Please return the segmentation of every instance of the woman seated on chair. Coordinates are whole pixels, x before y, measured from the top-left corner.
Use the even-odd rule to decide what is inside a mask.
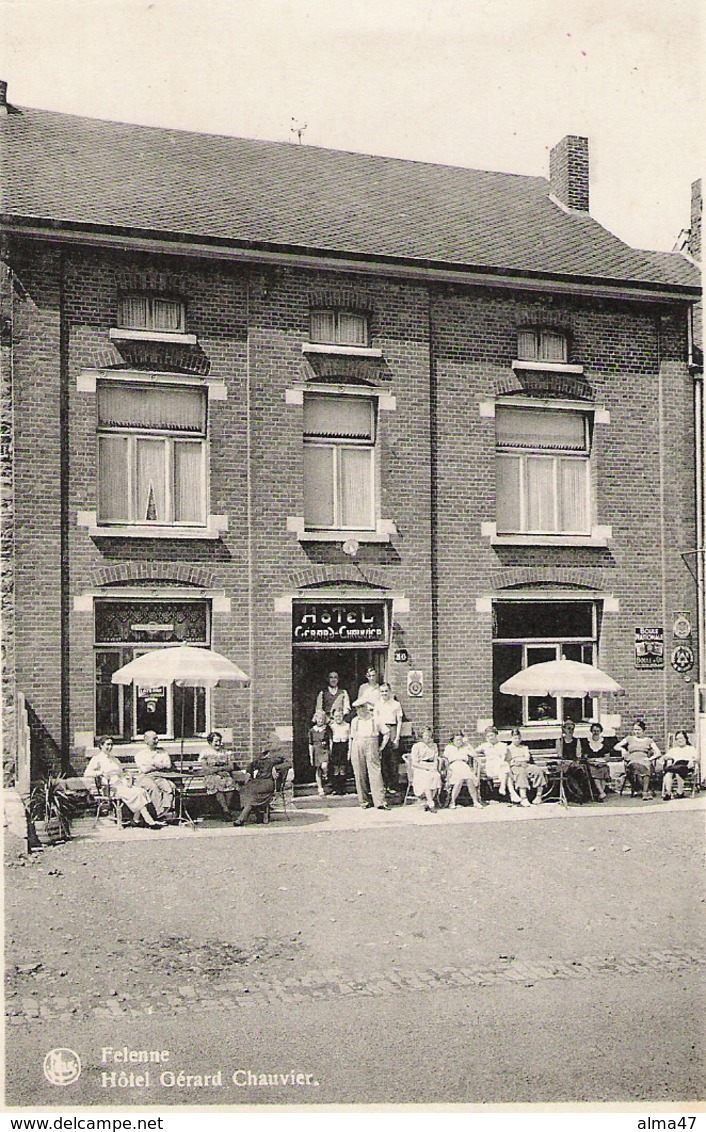
[[[579,803],[591,802],[593,795],[591,781],[587,764],[585,760],[581,740],[574,736],[575,726],[573,720],[567,720],[562,725],[562,732],[556,744],[556,754],[563,771],[564,787],[568,801]]]
[[[442,757],[443,762],[447,767],[447,786],[451,788],[449,808],[453,810],[457,808],[457,800],[464,785],[466,785],[472,803],[477,806],[481,805],[479,790],[480,772],[477,752],[470,744],[463,730],[459,729],[452,734],[450,743],[445,747]]]
[[[522,741],[522,735],[519,728],[514,728],[511,733],[511,740],[508,750],[508,756],[512,783],[519,796],[519,804],[524,807],[529,806],[528,789],[534,787],[536,792],[533,800],[534,804],[540,804],[543,800],[543,793],[546,783],[546,773],[543,768],[533,763],[530,750]]]
[[[697,756],[697,752],[695,748],[690,742],[688,733],[684,730],[677,730],[674,736],[674,744],[666,753],[664,761],[664,774],[662,788],[662,795],[665,800],[671,799],[674,780],[676,779],[676,798],[683,798],[685,794],[685,780],[689,773],[695,771]]]
[[[236,788],[235,780],[230,772],[230,764],[228,756],[222,748],[223,738],[221,732],[213,731],[207,737],[208,747],[199,755],[198,764],[205,769],[204,786],[206,793],[215,797],[225,817],[232,818],[231,812]]]
[[[157,821],[154,809],[142,787],[130,783],[119,760],[112,754],[113,740],[110,736],[99,738],[97,744],[99,751],[89,760],[82,777],[92,783],[93,789],[99,793],[98,779],[107,784],[112,794],[132,811],[135,819],[141,819],[149,829],[163,829],[163,823]]]
[[[584,755],[593,787],[597,796],[596,801],[603,803],[606,798],[606,786],[610,779],[610,773],[608,759],[609,752],[603,734],[603,726],[598,722],[591,722],[589,730],[589,736],[584,748]]]
[[[425,799],[424,810],[430,812],[437,812],[438,798],[442,785],[438,747],[433,740],[433,733],[431,727],[425,726],[421,732],[421,737],[412,747],[410,755],[410,763],[412,774],[412,786],[416,797]]]
[[[507,797],[512,803],[519,804],[520,798],[514,787],[511,776],[508,755],[508,745],[498,739],[498,729],[493,724],[485,729],[485,742],[476,749],[482,760],[482,777],[489,783],[491,788],[497,783],[499,793],[502,798]]]
[[[247,766],[248,779],[239,789],[241,811],[238,817],[233,823],[234,827],[243,827],[252,811],[256,811],[257,822],[265,822],[269,806],[274,796],[276,787],[274,769],[288,762],[283,755],[271,750],[265,750]]]
[[[660,749],[652,738],[647,735],[647,728],[644,720],[636,720],[633,726],[632,734],[619,741],[614,747],[614,751],[618,752],[623,751],[627,777],[631,785],[631,791],[633,795],[641,788],[643,800],[652,800],[652,795],[650,787],[651,778],[656,760],[660,758],[661,754]]]

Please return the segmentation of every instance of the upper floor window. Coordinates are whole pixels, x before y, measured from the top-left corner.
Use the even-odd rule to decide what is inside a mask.
[[[590,482],[590,441],[589,414],[579,410],[497,405],[496,412],[496,520],[498,534],[591,534]]]
[[[304,506],[305,528],[312,530],[374,530],[376,526],[375,478],[375,440],[376,406],[373,398],[359,396],[319,394],[304,394]]]
[[[117,382],[112,380],[97,383],[98,429],[98,522],[105,524],[174,525],[203,526],[207,513],[206,390],[198,386]]]
[[[119,299],[118,316],[118,324],[120,328],[138,330],[153,331],[163,333],[182,333],[185,329],[185,308],[182,300],[161,296],[139,295],[124,295]]]
[[[366,315],[344,310],[312,310],[310,318],[310,337],[312,342],[319,343],[366,347],[369,341],[368,320]]]
[[[518,360],[563,363],[568,363],[568,342],[566,334],[558,330],[541,328],[523,328],[518,331]]]

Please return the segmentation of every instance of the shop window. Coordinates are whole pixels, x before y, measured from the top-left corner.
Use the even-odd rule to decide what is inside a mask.
[[[345,310],[321,309],[312,311],[310,317],[310,338],[312,343],[317,343],[366,347],[369,341],[368,320],[366,315]]]
[[[496,725],[502,727],[558,724],[569,719],[575,722],[587,721],[595,716],[596,704],[594,698],[546,697],[522,697],[510,696],[500,692],[500,685],[518,672],[532,665],[565,658],[587,664],[595,664],[597,659],[598,631],[598,609],[595,602],[578,601],[535,601],[495,602],[493,609],[493,712]]]
[[[590,439],[589,414],[579,410],[540,408],[498,405],[496,409],[496,521],[498,534],[591,534],[590,479]]]
[[[112,380],[98,383],[97,392],[98,417],[98,522],[103,525],[116,524],[205,526],[207,512],[206,391],[198,386],[117,382]]]
[[[182,641],[197,646],[208,647],[210,640],[210,609],[207,601],[172,602],[95,600],[95,735],[108,734],[126,741],[141,736],[148,728],[167,738],[182,738],[188,738],[207,734],[208,694],[205,689],[153,685],[148,687],[114,685],[111,678],[114,672],[144,652]]]
[[[304,516],[306,530],[344,530],[359,531],[374,530],[376,523],[375,474],[375,434],[376,416],[374,399],[366,397],[304,394]]]
[[[518,360],[535,361],[542,361],[554,363],[568,363],[568,340],[566,334],[555,329],[535,328],[523,328],[518,331],[518,347],[517,354]]]
[[[140,294],[131,294],[120,297],[118,307],[118,324],[120,328],[136,330],[153,331],[161,333],[182,333],[185,329],[185,305],[180,299]]]

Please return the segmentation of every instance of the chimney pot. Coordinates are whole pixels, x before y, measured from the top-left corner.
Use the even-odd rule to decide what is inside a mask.
[[[588,138],[574,135],[567,135],[550,151],[550,191],[563,205],[572,210],[589,212],[589,159]]]

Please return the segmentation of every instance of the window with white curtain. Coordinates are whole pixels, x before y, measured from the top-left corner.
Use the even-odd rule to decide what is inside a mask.
[[[304,396],[304,505],[305,525],[308,530],[374,530],[376,523],[375,488],[375,402],[370,397],[311,393]]]
[[[560,330],[540,328],[521,328],[518,332],[518,360],[539,361],[562,363],[568,363],[568,344],[567,335]]]
[[[98,431],[98,521],[102,524],[170,525],[205,526],[207,512],[206,435],[207,394],[205,390],[197,386],[104,381],[97,385]]]
[[[589,414],[580,410],[497,405],[496,410],[496,526],[498,534],[528,533],[589,535],[591,530],[590,483],[590,439]]]
[[[118,306],[118,324],[121,328],[179,333],[185,330],[185,313],[184,304],[180,299],[142,294],[121,295]]]
[[[342,309],[338,310],[330,310],[320,309],[311,311],[310,322],[310,338],[312,343],[321,343],[354,346],[368,346],[368,320],[366,315]]]

